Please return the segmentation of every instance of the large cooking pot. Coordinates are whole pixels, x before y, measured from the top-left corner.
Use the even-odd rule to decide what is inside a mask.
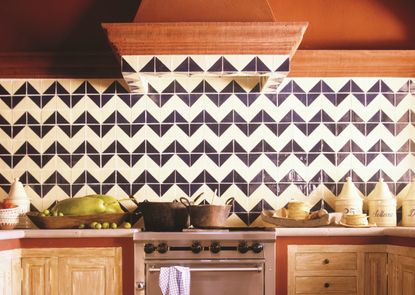
[[[181,231],[183,229],[188,227],[188,221],[189,217],[187,209],[183,204],[176,200],[172,202],[152,202],[146,201],[139,203],[136,211],[142,214],[144,221],[144,226],[146,231]]]
[[[226,201],[224,205],[215,205],[205,204],[195,205],[191,203],[187,198],[180,198],[181,203],[187,207],[189,213],[190,219],[190,224],[197,228],[209,229],[210,228],[223,228],[225,225],[230,212],[232,206],[231,204],[234,200],[234,198],[231,198]],[[196,202],[197,198],[193,201]]]

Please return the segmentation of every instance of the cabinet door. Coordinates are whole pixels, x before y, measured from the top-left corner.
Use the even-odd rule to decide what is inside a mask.
[[[118,281],[114,266],[114,257],[78,257],[65,257],[59,258],[59,295],[108,295],[119,294],[117,283]]]
[[[51,257],[24,257],[21,259],[22,275],[22,295],[43,295],[58,294],[57,283],[57,279],[56,277],[58,269],[57,264],[58,261],[57,258]]]
[[[13,294],[12,285],[13,287],[12,274],[12,257],[5,252],[1,252],[0,255],[0,295],[11,295]]]
[[[387,261],[387,253],[365,253],[365,263],[364,267],[365,271],[364,284],[365,295],[387,295],[387,275],[386,271]]]
[[[393,273],[391,275],[391,290],[390,294],[395,295],[395,294],[404,295],[413,295],[415,291],[415,258],[406,256],[394,255],[391,260],[391,268]]]

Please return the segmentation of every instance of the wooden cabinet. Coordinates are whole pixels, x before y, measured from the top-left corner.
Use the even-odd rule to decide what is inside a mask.
[[[389,295],[415,295],[415,248],[390,245],[377,245],[288,245],[288,294],[324,294]]]
[[[365,295],[387,295],[387,263],[388,257],[387,253],[378,252],[380,253],[365,253],[364,274],[364,285]]]
[[[364,254],[358,246],[340,246],[326,245],[322,246],[318,245],[306,246],[290,245],[288,248],[288,294],[292,295],[297,294],[364,294],[363,289],[363,281],[361,278],[363,274],[363,269]]]
[[[20,255],[19,250],[9,250],[5,251],[1,251],[0,254],[0,295],[16,295],[20,294]]]
[[[34,294],[39,295],[47,295],[58,294],[57,286],[58,262],[58,257],[24,257],[21,259],[22,275],[22,295],[30,295]]]
[[[391,252],[388,257],[388,272],[389,276],[388,287],[389,285],[388,292],[389,295],[413,295],[415,292],[415,249],[413,248],[390,246],[389,248]]]
[[[121,269],[121,248],[63,248],[59,249],[22,249],[22,295],[35,295],[53,294],[66,295],[102,295],[122,294]]]

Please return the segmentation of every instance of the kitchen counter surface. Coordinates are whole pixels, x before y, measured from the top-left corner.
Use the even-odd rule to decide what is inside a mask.
[[[16,230],[0,230],[0,240],[14,239],[31,238],[132,238],[135,233],[141,231],[138,229],[103,229],[99,230],[91,229],[77,229],[53,230],[31,229],[18,229]]]
[[[325,236],[329,237],[334,236],[393,236],[402,237],[415,238],[415,227],[381,227],[359,228],[333,227],[322,227],[318,228],[275,228],[276,237],[299,236]]]
[[[334,236],[393,236],[400,237],[415,238],[415,227],[382,227],[360,228],[330,227],[322,227],[318,228],[275,228],[275,234],[276,238],[280,237],[309,236],[325,236],[329,237]],[[98,230],[88,229],[78,230],[80,229],[54,230],[27,229],[15,230],[0,230],[0,241],[3,240],[29,238],[133,238],[135,233],[139,233],[141,229],[118,229],[114,230],[110,229],[106,230],[104,229]],[[197,235],[197,233],[191,233],[192,236]],[[148,233],[142,236],[147,238]],[[222,232],[225,234],[228,232]],[[189,235],[190,233],[184,233]],[[207,234],[202,232],[200,233]]]

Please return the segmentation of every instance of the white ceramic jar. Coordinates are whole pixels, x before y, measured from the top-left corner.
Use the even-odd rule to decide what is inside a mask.
[[[341,192],[338,196],[335,202],[335,211],[340,212],[344,214],[362,214],[363,201],[360,195],[358,190],[352,181],[350,177],[347,177]]]
[[[12,202],[14,204],[18,206],[19,210],[19,221],[17,227],[18,228],[29,228],[31,227],[31,223],[26,215],[27,212],[30,212],[30,200],[27,195],[22,183],[19,180],[19,178],[15,178],[15,179],[11,186],[9,193],[9,198]]]
[[[396,199],[394,198],[387,185],[381,178],[376,185],[372,195],[368,201],[369,203],[369,223],[374,223],[378,226],[397,226],[396,207]]]
[[[414,178],[410,186],[408,193],[405,197],[402,202],[402,226],[415,226],[415,178]]]

